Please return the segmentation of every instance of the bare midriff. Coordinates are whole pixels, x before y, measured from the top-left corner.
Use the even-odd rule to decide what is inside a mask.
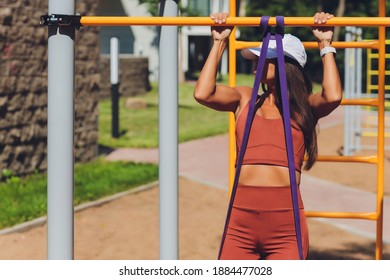
[[[273,165],[242,165],[240,173],[239,184],[243,185],[258,186],[280,187],[283,186],[290,186],[290,180],[289,171],[288,167],[277,166]],[[295,171],[296,173],[296,177],[297,185],[301,184],[300,183],[300,177],[301,173],[299,171]]]

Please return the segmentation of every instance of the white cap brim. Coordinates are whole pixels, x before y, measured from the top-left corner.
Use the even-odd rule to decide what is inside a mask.
[[[283,49],[284,55],[293,59],[299,63],[303,68],[305,65],[307,60],[307,56],[303,45],[301,41],[296,37],[290,34],[285,34],[283,38]],[[260,47],[243,49],[241,53],[244,58],[253,60],[259,57],[262,47],[258,46]],[[270,40],[268,48],[266,58],[270,59],[273,58],[277,58],[276,40]]]
[[[262,47],[258,47],[256,48],[251,48],[243,49],[241,52],[242,56],[246,59],[255,59],[259,57],[260,56],[261,48]],[[272,49],[268,49],[266,56],[267,59],[276,58],[277,56],[277,52]]]

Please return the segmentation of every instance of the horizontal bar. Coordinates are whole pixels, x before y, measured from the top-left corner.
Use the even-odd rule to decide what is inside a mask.
[[[360,41],[352,41],[348,42],[344,41],[340,42],[332,42],[332,46],[333,46],[338,49],[355,48],[379,49],[379,42],[378,40],[374,40],[372,41],[364,41],[366,42]],[[305,42],[303,43],[305,47],[306,48],[318,48],[318,43],[316,42]]]
[[[379,58],[379,53],[371,53],[367,55],[369,56],[368,57],[372,59],[373,58]],[[390,54],[386,53],[388,54],[385,54],[385,58],[390,58]]]
[[[378,49],[379,47],[379,43],[376,39],[372,41],[356,42],[333,42],[332,45],[333,46],[338,49],[353,48],[361,48]],[[257,47],[261,44],[259,42],[235,41],[235,48],[237,49],[241,49],[253,47]],[[318,48],[318,43],[316,42],[303,42],[304,47],[306,48],[313,49]]]
[[[379,88],[379,86],[377,85],[372,85],[368,86],[368,89],[371,90],[378,90]],[[384,86],[385,90],[390,90],[390,85],[386,85]],[[376,75],[369,75],[372,76],[378,76]],[[367,93],[370,94],[374,94],[372,93]],[[384,93],[387,94],[389,93]]]
[[[364,137],[377,137],[378,135],[378,133],[376,132],[363,132],[360,134]],[[387,138],[390,137],[390,132],[385,132],[384,136]]]
[[[317,161],[326,162],[342,162],[361,163],[370,163],[375,164],[379,161],[378,160],[377,156],[318,156],[318,157]]]
[[[377,220],[378,216],[377,213],[373,212],[331,212],[311,211],[306,211],[305,213],[306,217],[328,218],[341,218],[356,219]]]
[[[378,75],[379,73],[379,71],[377,70],[370,70],[368,71],[367,71],[369,75]],[[389,75],[390,74],[390,70],[386,70],[385,73],[385,75]]]
[[[211,26],[218,25],[209,17],[146,17],[106,16],[83,16],[80,21],[81,25],[88,26],[119,26],[142,25],[154,25],[159,26],[163,25],[184,26]],[[327,23],[320,25],[337,26],[370,26],[374,27],[383,26],[390,26],[390,17],[336,17],[327,21]],[[225,25],[240,26],[259,26],[261,17],[228,17]],[[285,17],[284,22],[286,26],[310,26],[314,25],[314,17]],[[269,20],[269,25],[274,26],[276,25],[276,18],[272,16]]]
[[[341,103],[341,105],[359,105],[370,106],[377,107],[378,105],[378,99],[374,99],[376,98],[372,99],[343,99]]]

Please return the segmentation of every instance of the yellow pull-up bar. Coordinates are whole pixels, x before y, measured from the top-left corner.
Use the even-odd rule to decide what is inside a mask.
[[[127,26],[142,25],[171,26],[209,26],[218,25],[209,17],[129,17],[92,16],[82,16],[80,19],[80,24],[84,26]],[[338,26],[390,26],[390,17],[336,17],[329,20],[323,25]],[[228,17],[226,23],[227,25],[238,26],[258,26],[260,22],[261,17]],[[285,17],[284,22],[286,26],[309,26],[314,25],[314,21],[313,17]],[[269,25],[274,26],[276,25],[276,17],[270,17],[269,21]]]
[[[345,42],[333,42],[332,44],[335,48],[339,49],[346,48],[361,48],[378,49],[379,45],[379,44],[378,40],[370,40],[372,41],[367,41],[361,42],[357,41]],[[240,49],[254,47],[258,47],[260,43],[261,42],[252,42],[240,41],[236,41],[235,49]],[[318,48],[318,43],[316,42],[302,42],[305,48]]]

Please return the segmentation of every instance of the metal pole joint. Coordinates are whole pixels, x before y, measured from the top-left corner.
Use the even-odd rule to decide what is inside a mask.
[[[51,15],[42,15],[40,18],[40,24],[46,26],[73,26],[78,30],[82,26],[80,22],[81,20],[81,15],[71,15],[57,14],[53,14]]]

